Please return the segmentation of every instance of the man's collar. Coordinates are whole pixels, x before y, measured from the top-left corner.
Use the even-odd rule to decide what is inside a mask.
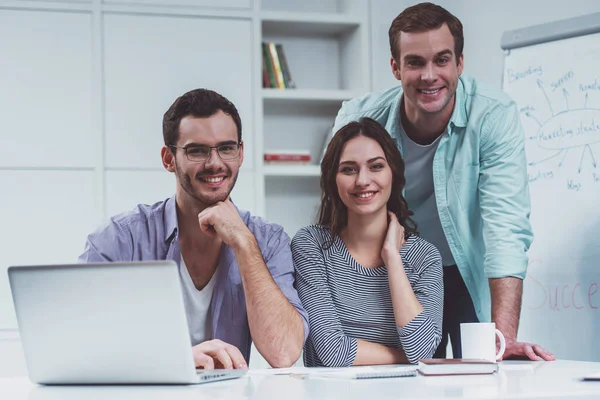
[[[178,227],[177,213],[176,204],[176,195],[174,195],[168,199],[165,208],[164,220],[165,232],[165,238],[164,236],[165,243],[171,241],[176,234]]]
[[[460,127],[467,127],[466,102],[466,95],[463,81],[459,77],[455,94],[455,100],[454,109],[451,117],[449,123],[455,126]]]

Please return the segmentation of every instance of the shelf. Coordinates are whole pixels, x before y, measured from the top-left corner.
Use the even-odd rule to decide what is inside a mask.
[[[291,12],[263,12],[261,15],[263,35],[280,35],[289,36],[293,35],[304,36],[338,36],[348,32],[354,30],[360,26],[361,22],[359,18],[342,14],[305,13]]]
[[[284,177],[288,176],[295,177],[320,177],[320,165],[274,165],[270,164],[268,165],[264,165],[263,168],[264,175],[270,177]]]
[[[187,16],[218,18],[237,19],[244,20],[252,17],[252,11],[248,10],[233,8],[228,9],[226,8],[221,9],[182,4],[178,5],[168,4],[168,1],[163,4],[159,2],[152,2],[145,0],[144,3],[140,1],[128,3],[119,1],[104,2],[101,6],[102,12],[119,14],[126,13],[137,14],[141,13],[150,15]]]
[[[345,90],[292,89],[264,89],[263,87],[262,92],[264,103],[275,102],[279,104],[283,101],[294,103],[298,103],[309,102],[313,104],[330,105],[341,105],[341,102],[360,96],[360,94],[356,92]]]

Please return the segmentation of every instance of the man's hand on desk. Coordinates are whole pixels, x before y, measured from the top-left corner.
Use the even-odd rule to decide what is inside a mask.
[[[200,367],[204,369],[247,369],[247,363],[238,348],[234,346],[217,339],[201,342],[200,344],[192,347],[196,367]]]
[[[551,361],[557,360],[554,355],[539,345],[523,342],[519,342],[515,340],[506,338],[506,349],[502,358],[505,359],[528,359],[536,361],[542,361],[540,360]]]

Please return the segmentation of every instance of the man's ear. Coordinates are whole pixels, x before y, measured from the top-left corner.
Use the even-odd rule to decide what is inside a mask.
[[[172,151],[169,147],[165,146],[163,146],[161,150],[161,156],[163,167],[168,171],[173,173],[176,171],[175,164],[175,157]]]
[[[392,56],[390,59],[390,65],[394,76],[397,80],[401,80],[401,74],[400,69],[396,61]]]
[[[461,54],[461,55],[458,60],[457,71],[458,69],[458,75],[460,76],[462,74],[464,65],[464,54]]]
[[[240,146],[240,153],[239,157],[240,163],[240,167],[243,163],[244,155],[244,143],[245,142],[241,141]]]

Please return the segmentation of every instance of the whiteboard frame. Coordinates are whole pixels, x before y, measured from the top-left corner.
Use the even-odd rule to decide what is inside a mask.
[[[504,32],[502,36],[500,45],[503,50],[511,50],[517,48],[576,37],[600,32],[600,12],[582,16],[532,26]]]

